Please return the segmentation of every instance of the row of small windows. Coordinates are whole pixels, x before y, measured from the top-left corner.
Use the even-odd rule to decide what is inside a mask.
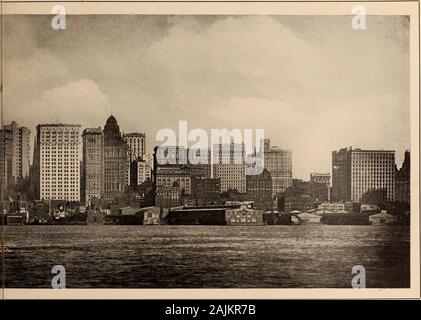
[[[46,140],[48,139],[45,139],[41,140],[43,147],[53,147],[51,146],[58,147],[68,147],[73,145],[77,145],[79,144],[79,140],[75,140],[59,139],[52,139]]]
[[[190,184],[190,178],[181,178],[179,179],[175,178],[177,179],[171,178],[157,178],[157,182],[159,183],[160,182],[170,182],[175,181],[186,182],[184,183]]]
[[[58,189],[50,188],[52,189],[46,188],[44,189],[42,189],[41,192],[44,193],[48,192],[48,193],[52,192],[54,193],[59,192],[57,193],[62,193],[66,192],[66,193],[70,192],[74,193],[78,191],[79,190],[74,188],[68,189]]]
[[[55,151],[68,151],[75,152],[81,149],[77,143],[73,143],[71,144],[46,144],[42,145],[40,149],[42,152]]]
[[[78,172],[80,171],[76,169],[79,167],[75,166],[71,167],[67,166],[53,166],[42,166],[42,170],[44,173],[55,172],[53,171],[60,172],[71,173]]]
[[[78,160],[73,158],[79,158],[78,154],[74,153],[70,153],[64,152],[63,153],[57,152],[52,152],[51,154],[49,153],[42,154],[41,159],[41,160],[50,159],[55,159],[68,158],[72,158],[72,160]]]
[[[78,180],[79,178],[79,176],[78,175],[62,174],[57,174],[52,173],[51,176],[52,177],[57,180],[69,180],[70,177],[70,180]],[[42,177],[50,177],[50,175],[49,173],[45,174],[43,172]]]
[[[45,193],[41,195],[42,199],[51,198],[51,200],[58,200],[63,198],[61,197],[70,197],[70,199],[74,200],[78,200],[79,193]]]
[[[50,132],[46,131],[48,132],[43,132],[41,133],[41,137],[48,137],[52,138],[59,137],[66,137],[77,138],[79,137],[79,133],[77,132]]]
[[[72,167],[79,167],[79,163],[77,161],[77,163],[65,161],[49,161],[47,160],[42,163],[41,167],[50,166],[61,166],[66,165],[66,166],[70,165]]]

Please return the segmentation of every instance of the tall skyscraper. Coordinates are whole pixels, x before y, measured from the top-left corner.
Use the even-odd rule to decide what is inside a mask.
[[[292,185],[292,155],[291,151],[282,149],[276,146],[270,146],[270,139],[264,139],[264,168],[268,170],[271,174],[272,182],[272,191],[273,197],[280,193],[283,193],[286,189]]]
[[[123,138],[126,143],[127,143],[130,153],[130,161],[133,161],[138,159],[147,160],[145,159],[144,159],[146,152],[146,136],[144,132],[135,132],[137,133],[133,133],[123,134]]]
[[[100,127],[97,128],[88,128],[84,130],[82,135],[83,141],[83,181],[84,190],[83,191],[82,197],[87,206],[94,198],[99,199],[103,197],[104,179],[104,136]]]
[[[393,201],[395,197],[395,151],[379,150],[367,150],[347,148],[343,148],[338,151],[332,151],[332,196],[334,200],[351,201],[359,202],[363,194],[370,190],[375,190],[386,189],[387,201]]]
[[[41,124],[37,126],[37,132],[34,165],[38,167],[34,169],[39,176],[38,180],[37,195],[40,200],[55,200],[80,201],[80,125],[72,124]]]
[[[0,135],[0,147],[2,151],[0,157],[0,170],[1,180],[7,188],[11,188],[16,183],[18,178],[24,178],[29,175],[30,161],[30,130],[25,127],[19,127],[16,122],[13,121],[10,125],[5,125]]]
[[[2,185],[2,190],[6,191],[7,190],[13,187],[12,169],[13,167],[12,148],[13,146],[12,141],[12,132],[9,130],[3,129],[5,130],[0,130],[0,181]]]
[[[124,194],[127,183],[128,185],[129,176],[128,163],[129,165],[128,152],[128,146],[122,137],[116,119],[111,115],[107,120],[103,130],[104,140],[104,200],[109,203],[112,202]]]
[[[123,139],[128,146],[127,165],[127,182],[126,180],[127,185],[131,185],[131,177],[137,172],[131,173],[132,165],[131,165],[133,161],[137,161],[138,159],[145,160],[146,146],[146,137],[144,132],[135,132],[133,133],[123,134]]]
[[[232,142],[229,144],[218,144],[213,146],[213,178],[220,178],[221,193],[230,190],[235,190],[241,193],[246,193],[246,172],[245,151],[244,144],[237,144]]]

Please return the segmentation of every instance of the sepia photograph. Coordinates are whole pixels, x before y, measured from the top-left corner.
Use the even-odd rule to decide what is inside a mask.
[[[32,292],[18,289],[133,289],[283,289],[360,289],[414,289],[419,291],[419,72],[418,4],[325,3],[319,9],[316,4],[301,3],[292,8],[281,4],[246,4],[229,4],[213,3],[206,7],[191,3],[172,4],[166,11],[159,4],[109,4],[99,9],[99,4],[40,3],[29,12],[29,4],[10,4],[2,18],[2,71],[0,153],[2,247],[1,274],[6,299],[8,290],[30,296]]]

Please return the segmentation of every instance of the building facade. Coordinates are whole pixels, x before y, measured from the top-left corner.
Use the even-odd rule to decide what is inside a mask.
[[[220,183],[221,183],[219,178],[211,179],[213,178],[200,177],[192,176],[192,196],[193,202],[195,206],[206,206],[220,204],[221,202],[220,187]]]
[[[310,181],[313,182],[318,183],[322,183],[328,185],[330,185],[330,179],[331,177],[329,173],[323,173],[313,172],[315,173],[310,173]]]
[[[359,202],[362,204],[381,205],[386,205],[387,201],[387,191],[384,187],[383,189],[370,189],[365,192],[361,197]]]
[[[332,151],[332,195],[334,200],[350,201],[359,202],[363,194],[367,191],[373,189],[386,189],[387,201],[393,201],[395,197],[395,152],[386,150],[365,150],[359,149],[345,148],[338,151]]]
[[[333,200],[337,201],[342,200],[351,200],[351,150],[344,148],[337,151],[332,151],[332,196]]]
[[[25,127],[19,127],[17,123],[13,121],[10,125],[5,125],[1,131],[0,136],[0,146],[2,153],[0,156],[0,173],[3,185],[10,189],[15,184],[19,178],[24,178],[29,175],[30,163],[30,130]]]
[[[246,193],[246,172],[245,153],[244,144],[236,144],[232,142],[229,144],[222,144],[214,145],[213,158],[213,178],[219,178],[221,182],[221,192],[232,190],[236,190],[240,193]]]
[[[272,186],[272,181],[270,172],[266,169],[259,175],[247,175],[246,180],[247,198],[249,201],[253,201],[255,209],[267,211],[273,209]]]
[[[249,208],[244,204],[240,204],[240,208],[235,208],[226,210],[226,214],[225,216],[227,225],[263,225],[263,210],[257,210]]]
[[[310,176],[309,189],[309,193],[315,197],[318,201],[329,201],[330,199],[330,174],[328,173],[311,173]]]
[[[191,174],[190,169],[185,166],[181,165],[174,165],[172,166],[159,166],[156,170],[156,188],[163,186],[170,187],[176,183],[178,186],[182,194],[192,194],[192,189]]]
[[[173,183],[175,184],[171,186],[163,186],[165,185],[157,186],[156,189],[155,206],[159,207],[166,208],[176,207],[181,205],[181,192],[180,188],[177,183]]]
[[[288,213],[295,211],[305,212],[315,207],[316,199],[310,192],[310,182],[299,179],[292,179],[292,185],[285,190],[278,198],[278,209],[283,212]]]
[[[83,182],[82,197],[87,206],[94,199],[100,199],[103,197],[104,179],[104,136],[100,127],[97,128],[88,128],[84,130],[82,135],[83,145],[83,157],[82,172]]]
[[[13,170],[13,163],[12,150],[13,144],[12,139],[12,132],[9,130],[3,129],[5,130],[0,130],[0,177],[2,192],[11,189],[13,186],[13,178],[12,174]]]
[[[144,160],[149,164],[151,168],[153,168],[154,162],[154,156],[151,154],[145,154],[144,158],[142,159]]]
[[[141,159],[146,160],[144,159],[146,152],[146,136],[144,132],[134,132],[136,133],[131,133],[123,134],[123,138],[126,143],[127,143],[130,153],[130,161],[133,161],[140,158]]]
[[[107,120],[103,130],[104,140],[104,200],[108,203],[112,202],[117,198],[123,196],[129,179],[128,174],[129,171],[127,167],[129,162],[128,153],[129,155],[129,150],[127,144],[122,138],[119,127],[116,120],[112,115]]]
[[[346,201],[344,202],[323,202],[318,205],[318,210],[322,210],[329,211],[335,213],[351,213],[360,212],[360,204],[356,202]]]
[[[348,209],[345,202],[323,202],[319,204],[317,209],[323,211],[329,211],[333,213],[340,213],[345,211],[348,212],[353,212],[353,210],[346,210]]]
[[[210,149],[203,148],[201,149],[188,149],[189,161],[189,167],[191,171],[192,176],[204,178],[209,179],[211,178],[211,154]]]
[[[284,212],[286,213],[290,213],[294,211],[299,211],[303,213],[309,210],[314,209],[315,202],[315,198],[310,195],[306,194],[287,194],[284,199],[285,203]]]
[[[262,211],[249,208],[247,204],[243,203],[239,203],[234,205],[207,206],[201,207],[193,207],[175,208],[171,209],[164,219],[167,224],[172,225],[263,225],[264,223],[262,218],[263,214]]]
[[[395,151],[373,150],[361,150],[357,149],[352,151],[351,158],[351,201],[358,202],[365,192],[372,189],[385,189],[387,201],[394,201],[395,197]]]
[[[152,172],[152,169],[149,163],[139,158],[139,159],[135,160],[131,162],[131,183],[129,183],[133,186],[136,185],[140,185],[148,179],[151,179],[152,175],[151,170]]]
[[[80,125],[74,124],[41,124],[37,126],[36,153],[37,158],[35,162],[38,167],[35,171],[39,174],[38,181],[37,192],[39,200],[55,200],[80,201]]]
[[[16,179],[21,178],[29,176],[30,160],[30,130],[25,127],[19,127],[16,122],[13,121],[9,126],[5,126],[5,130],[10,130],[12,133],[12,156],[13,160],[12,167],[12,177],[16,183]]]
[[[264,168],[268,170],[271,174],[272,184],[272,195],[275,196],[280,193],[284,192],[286,189],[292,185],[292,152],[288,150],[284,150],[276,146],[270,146],[270,139],[264,139]]]

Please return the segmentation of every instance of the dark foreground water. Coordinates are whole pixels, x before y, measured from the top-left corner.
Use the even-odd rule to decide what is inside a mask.
[[[6,236],[5,269],[6,287],[51,287],[52,269],[53,265],[63,265],[66,269],[66,288],[192,288],[215,287],[269,288],[306,287],[328,288],[336,287],[351,288],[352,265],[363,265],[366,270],[366,287],[409,287],[410,282],[409,275],[409,227],[368,226],[264,226],[256,227],[198,226],[5,226]]]

